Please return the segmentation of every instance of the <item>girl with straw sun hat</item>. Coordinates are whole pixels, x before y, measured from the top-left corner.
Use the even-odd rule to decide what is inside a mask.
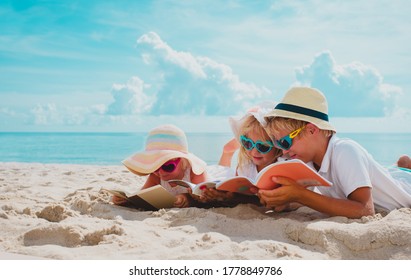
[[[185,133],[179,128],[174,125],[168,124],[156,127],[149,132],[146,139],[145,150],[134,154],[122,161],[126,168],[138,176],[149,176],[141,189],[145,189],[160,184],[176,197],[175,207],[181,208],[190,206],[192,198],[188,192],[188,189],[180,186],[171,186],[167,181],[173,179],[177,179],[189,181],[197,184],[206,181],[206,163],[196,156],[188,151],[188,145]],[[113,203],[120,205],[127,203],[121,197],[113,196]]]

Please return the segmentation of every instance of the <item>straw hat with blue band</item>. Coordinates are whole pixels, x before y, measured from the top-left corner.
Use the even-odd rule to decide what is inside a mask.
[[[167,124],[152,129],[149,133],[146,140],[145,150],[134,154],[122,161],[123,164],[132,172],[140,176],[147,175],[155,171],[168,161],[175,158],[184,158],[188,160],[191,166],[193,173],[197,175],[202,174],[206,168],[206,163],[202,160],[193,154],[188,152],[188,142],[185,133],[179,128],[173,125]]]
[[[329,123],[328,110],[328,103],[323,93],[316,89],[307,87],[294,87],[287,91],[281,102],[275,106],[274,110],[264,116],[267,119],[280,117],[300,120],[315,124],[319,128],[325,130],[331,130],[336,132],[336,129]]]

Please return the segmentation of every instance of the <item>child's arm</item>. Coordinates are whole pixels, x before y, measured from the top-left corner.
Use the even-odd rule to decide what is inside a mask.
[[[234,138],[232,139],[224,145],[222,154],[219,161],[219,165],[224,166],[230,167],[232,158],[236,150],[240,148],[240,145],[238,141]]]
[[[161,183],[160,180],[160,178],[153,173],[149,174],[147,179],[145,183],[142,188],[142,189],[146,189],[152,187]]]
[[[190,204],[191,198],[190,198],[188,193],[182,193],[184,194],[180,194],[176,195],[176,201],[174,203],[174,207],[181,208],[185,208],[190,206]]]
[[[192,183],[197,184],[201,183],[206,182],[207,178],[207,174],[205,170],[202,174],[197,175],[195,174],[194,174],[192,170],[191,171],[190,175],[191,181]]]
[[[299,185],[292,180],[282,177],[272,178],[277,183],[282,185],[281,187],[271,190],[260,191],[259,194],[261,203],[267,207],[272,208],[292,202],[297,202],[320,212],[333,216],[344,216],[350,218],[359,218],[363,216],[371,215],[375,214],[371,191],[370,187],[366,186],[358,188],[349,195],[347,199],[338,199],[322,195],[309,190],[304,187]]]
[[[126,205],[128,201],[124,198],[114,195],[111,198],[111,200],[113,204],[122,206]]]

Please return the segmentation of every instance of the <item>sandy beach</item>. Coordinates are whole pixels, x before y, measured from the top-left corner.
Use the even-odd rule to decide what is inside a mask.
[[[81,260],[112,259],[154,260],[167,259],[173,260],[226,259],[316,259],[411,259],[411,209],[405,208],[386,213],[380,210],[376,215],[357,219],[349,219],[342,217],[329,217],[305,207],[291,213],[266,213],[263,209],[250,205],[242,205],[232,208],[200,209],[196,208],[176,209],[163,209],[155,212],[130,209],[109,204],[110,196],[100,188],[116,188],[135,192],[145,179],[132,174],[122,166],[65,165],[28,163],[0,163],[0,259],[43,259]]]

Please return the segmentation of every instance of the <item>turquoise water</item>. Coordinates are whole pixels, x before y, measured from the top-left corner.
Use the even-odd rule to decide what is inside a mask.
[[[0,133],[0,161],[5,162],[29,162],[52,163],[88,164],[106,165],[104,164],[120,165],[122,160],[133,153],[144,149],[146,133]],[[209,163],[217,163],[223,144],[231,138],[230,134],[187,134],[190,151]]]
[[[105,165],[120,165],[122,160],[133,153],[144,149],[145,133],[0,133],[0,162],[29,162],[52,163],[82,164]],[[352,138],[365,147],[380,163],[388,165],[394,163],[401,154],[411,154],[411,134],[385,134],[381,133],[359,134],[340,133],[339,136]],[[214,164],[218,162],[223,145],[231,138],[231,133],[187,133],[190,151],[203,159],[209,164]]]

